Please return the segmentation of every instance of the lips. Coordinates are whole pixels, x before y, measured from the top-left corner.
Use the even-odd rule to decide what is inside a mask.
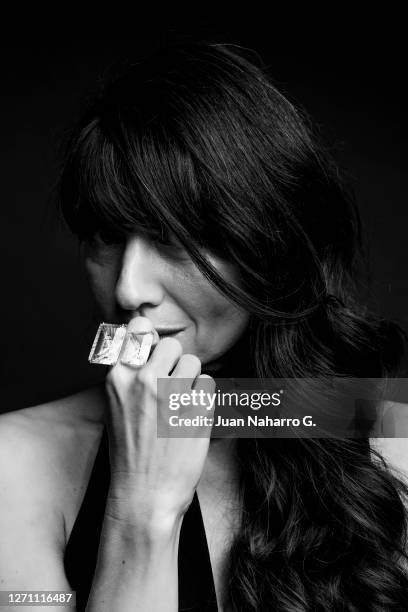
[[[155,328],[159,336],[166,336],[173,335],[179,332],[183,331],[183,328]]]

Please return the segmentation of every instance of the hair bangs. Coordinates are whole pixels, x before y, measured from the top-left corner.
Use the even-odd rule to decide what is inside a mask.
[[[161,127],[151,125],[140,134],[127,127],[121,119],[114,129],[98,117],[94,119],[78,132],[70,146],[60,180],[60,200],[62,212],[71,230],[82,240],[90,240],[98,230],[119,237],[132,232],[139,232],[153,237],[162,236],[163,232],[174,233],[182,243],[201,245],[203,235],[212,233],[206,229],[205,208],[202,204],[201,193],[191,157],[174,136],[165,133]]]

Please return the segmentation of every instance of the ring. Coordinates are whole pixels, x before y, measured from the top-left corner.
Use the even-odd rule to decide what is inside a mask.
[[[109,365],[113,365],[117,362],[123,343],[126,333],[127,325],[121,325],[105,323],[101,323],[98,328],[88,359],[90,363],[94,364]]]
[[[88,360],[91,364],[111,365],[115,365],[119,358],[121,363],[133,367],[142,367],[147,362],[151,349],[153,341],[153,334],[151,331],[145,332],[127,332],[127,326],[107,323],[100,323],[92,345]]]
[[[128,332],[123,343],[123,348],[120,357],[120,362],[123,364],[134,367],[141,367],[146,364],[150,353],[153,341],[153,333],[150,331],[140,333]]]

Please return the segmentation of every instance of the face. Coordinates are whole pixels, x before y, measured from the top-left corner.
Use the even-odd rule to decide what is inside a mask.
[[[169,330],[173,330],[172,335],[181,342],[184,353],[194,353],[204,365],[222,364],[222,355],[235,344],[247,326],[250,315],[226,299],[203,275],[180,244],[174,239],[165,245],[132,233],[123,245],[106,245],[97,238],[93,244],[85,247],[85,264],[92,290],[104,321],[125,323],[138,314],[148,318],[162,337]],[[225,280],[239,284],[237,271],[233,265],[210,254],[204,253]]]

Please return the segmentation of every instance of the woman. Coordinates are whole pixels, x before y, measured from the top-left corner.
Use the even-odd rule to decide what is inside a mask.
[[[359,216],[332,163],[298,110],[272,85],[265,72],[232,47],[205,43],[181,43],[133,66],[106,87],[85,114],[71,138],[61,180],[62,213],[83,244],[87,272],[103,321],[128,324],[128,331],[153,331],[155,346],[146,365],[136,370],[119,362],[107,372],[106,384],[48,404],[3,415],[1,424],[2,484],[1,532],[0,574],[6,589],[77,589],[79,610],[211,610],[404,610],[407,604],[408,580],[404,567],[406,516],[403,501],[408,490],[385,466],[367,439],[256,439],[160,438],[156,437],[157,377],[191,378],[191,388],[215,387],[213,377],[381,377],[397,373],[403,349],[403,334],[395,324],[373,318],[358,302],[355,286],[360,240]]]

